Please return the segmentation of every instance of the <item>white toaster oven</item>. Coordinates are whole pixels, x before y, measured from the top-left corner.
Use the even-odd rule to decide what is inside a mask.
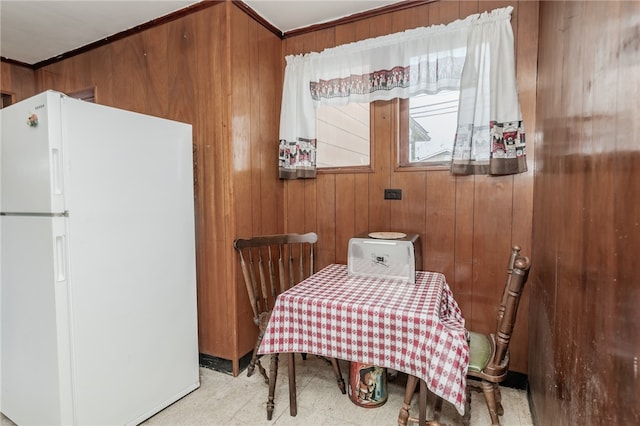
[[[411,283],[415,283],[416,270],[421,270],[421,257],[419,236],[416,234],[409,236],[405,234],[389,233],[373,233],[358,236],[350,239],[348,250],[348,272],[350,276],[362,276],[367,277],[399,280]],[[379,235],[384,236],[388,234],[398,238],[373,238],[368,235]]]

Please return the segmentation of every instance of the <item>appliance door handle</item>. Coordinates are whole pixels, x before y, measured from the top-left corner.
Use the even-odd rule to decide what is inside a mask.
[[[51,148],[52,164],[52,190],[54,195],[58,195],[62,194],[63,190],[62,185],[63,180],[62,171],[63,170],[61,160],[60,150],[57,148]]]
[[[55,280],[57,283],[66,281],[67,277],[67,253],[66,234],[64,231],[64,223],[59,223],[60,226],[54,226],[54,264],[54,272]],[[63,228],[61,229],[55,229],[56,228]]]

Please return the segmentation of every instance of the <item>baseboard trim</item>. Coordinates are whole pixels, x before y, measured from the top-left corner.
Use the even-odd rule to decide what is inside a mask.
[[[203,353],[199,353],[199,362],[200,366],[206,368],[227,374],[233,375],[232,361]],[[239,373],[245,370],[248,366],[250,362],[252,355],[252,351],[247,354],[239,359]]]
[[[232,375],[232,361],[203,353],[199,353],[199,360],[200,366],[206,368]],[[500,382],[500,386],[521,390],[525,390],[528,391],[529,386],[528,381],[528,377],[526,374],[512,371],[509,371],[504,381]],[[252,352],[250,352],[239,359],[239,371],[240,373],[248,367],[252,356]]]
[[[528,382],[528,378],[527,374],[509,371],[504,381],[500,383],[500,387],[501,386],[512,388],[520,390],[528,390],[529,386]]]

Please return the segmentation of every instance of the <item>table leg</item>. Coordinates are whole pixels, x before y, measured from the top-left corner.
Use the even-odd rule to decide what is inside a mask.
[[[336,358],[332,358],[331,357],[330,362],[332,366],[337,383],[340,389],[342,394],[346,394],[346,389],[344,379],[343,379],[338,361]]]
[[[398,426],[406,426],[409,419],[410,413],[411,402],[416,386],[418,380],[416,376],[408,375],[407,378],[407,384],[404,398],[402,406],[399,413],[398,420]]]
[[[288,353],[288,364],[289,386],[290,408],[290,416],[297,416],[297,404],[296,385],[296,381],[295,362],[294,353]]]
[[[424,426],[426,423],[426,415],[427,397],[428,391],[424,380],[420,380],[419,403],[419,426]]]

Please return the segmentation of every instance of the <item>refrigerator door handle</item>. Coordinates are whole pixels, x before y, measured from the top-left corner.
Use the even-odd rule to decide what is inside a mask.
[[[69,256],[67,222],[66,217],[52,217],[52,234],[54,247],[53,262],[55,304],[56,308],[55,312],[57,335],[59,381],[60,419],[60,424],[66,425],[76,424],[75,399],[73,388],[75,379],[73,366],[73,354],[71,318],[72,316],[70,291],[68,282],[69,274]]]
[[[62,282],[66,281],[67,274],[66,273],[66,267],[67,263],[65,237],[64,232],[60,235],[55,235],[55,278],[56,282]]]
[[[62,171],[63,170],[61,161],[60,150],[57,148],[51,148],[52,164],[52,190],[54,195],[61,195],[63,191],[62,184],[63,180]]]

